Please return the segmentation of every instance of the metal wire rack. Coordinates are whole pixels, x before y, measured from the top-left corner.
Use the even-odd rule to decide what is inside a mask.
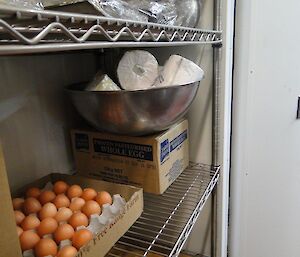
[[[159,196],[149,194],[145,194],[144,198],[145,204],[143,214],[130,229],[118,242],[107,255],[107,257],[119,257],[124,256],[128,257],[145,256],[171,256],[173,257],[178,256],[207,200],[214,188],[219,178],[219,167],[212,167],[208,165],[191,163],[191,164],[168,189],[163,195]]]
[[[98,16],[63,12],[30,10],[22,9],[0,5],[0,55],[61,51],[70,50],[90,49],[120,47],[139,47],[162,46],[169,46],[195,44],[220,44],[222,41],[220,31],[196,29],[192,28],[173,26],[169,26],[153,23],[139,22]]]

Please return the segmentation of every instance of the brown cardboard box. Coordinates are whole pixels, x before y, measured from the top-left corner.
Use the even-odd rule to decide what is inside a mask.
[[[63,180],[70,184],[78,184],[84,187],[91,187],[99,191],[104,190],[110,192],[112,195],[119,194],[126,200],[126,205],[124,211],[116,217],[115,221],[111,224],[106,226],[103,232],[97,235],[94,239],[81,249],[77,256],[84,257],[103,257],[111,248],[123,235],[138,218],[141,214],[143,209],[143,195],[142,190],[131,186],[120,185],[84,177],[80,176],[74,176],[59,174],[51,174],[31,184],[24,187],[14,194],[14,196],[19,196],[23,195],[26,189],[33,186],[43,188],[49,181],[54,182],[58,180]],[[0,257],[22,257],[21,251],[16,230],[16,225],[14,219],[13,209],[10,194],[9,186],[7,182],[6,173],[2,154],[0,151],[0,194],[2,197],[0,207],[1,214],[0,223],[1,231],[5,231],[0,238]]]
[[[10,191],[7,177],[5,164],[2,149],[0,144],[0,194],[1,198],[0,209],[1,216],[0,217],[0,229],[1,233],[0,242],[0,257],[20,257],[22,256],[17,233],[12,203],[11,199],[11,195]]]
[[[76,167],[79,173],[83,175],[95,178],[100,178],[104,180],[134,185],[138,187],[143,187],[144,191],[149,193],[162,194],[174,181],[189,164],[188,126],[188,122],[184,120],[166,131],[159,134],[142,137],[131,137],[108,134],[98,132],[81,130],[73,130],[71,134]]]

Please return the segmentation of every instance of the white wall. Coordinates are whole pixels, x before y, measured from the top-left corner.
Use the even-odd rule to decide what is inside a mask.
[[[229,257],[300,257],[300,244],[299,237],[300,221],[299,217],[300,209],[300,160],[299,156],[300,140],[300,120],[296,120],[297,99],[300,94],[300,66],[299,59],[300,53],[298,28],[300,9],[300,2],[296,0],[285,1],[257,0],[250,1],[237,1],[235,65],[233,129],[233,147],[231,193],[230,248]]]
[[[64,87],[70,84],[88,80],[95,72],[95,61],[94,56],[88,53],[82,54],[71,53],[72,54],[36,55],[28,56],[0,57],[0,140],[3,146],[10,185],[12,190],[14,190],[30,182],[51,172],[68,172],[74,169],[70,147],[69,136],[72,120],[67,111],[70,105],[66,101],[66,97],[64,93]]]

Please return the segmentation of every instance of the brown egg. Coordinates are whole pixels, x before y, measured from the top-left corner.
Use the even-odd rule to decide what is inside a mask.
[[[73,239],[72,238],[74,234],[74,229],[71,225],[67,224],[60,224],[54,234],[54,238],[57,243],[59,244],[61,241],[69,239]]]
[[[58,194],[60,195],[57,195],[53,201],[54,204],[56,205],[57,209],[64,207],[69,207],[70,203],[70,201],[67,196],[63,194]]]
[[[93,200],[95,200],[93,199],[97,196],[97,192],[93,189],[91,188],[87,188],[85,189],[84,189],[82,194],[81,197],[82,198],[86,201]]]
[[[30,197],[25,200],[23,205],[24,213],[27,215],[34,213],[36,213],[40,211],[42,207],[40,203],[36,198]]]
[[[19,238],[20,236],[23,232],[23,229],[21,227],[17,226],[17,233]]]
[[[78,213],[74,213],[69,220],[68,223],[75,229],[80,226],[88,226],[89,221],[88,220],[87,216],[84,214],[80,212],[76,212]]]
[[[98,216],[101,212],[101,209],[99,204],[95,201],[93,200],[89,200],[89,202],[88,200],[82,208],[81,211],[88,217],[89,217],[94,214],[98,214]]]
[[[72,240],[72,245],[79,250],[80,248],[86,244],[91,240],[92,240],[93,236],[91,232],[90,231],[86,229],[82,229],[75,232],[73,237]]]
[[[22,210],[23,206],[24,200],[23,198],[15,198],[11,201],[13,202],[13,206],[14,210]]]
[[[71,246],[66,246],[62,248],[58,253],[57,257],[75,257],[77,253],[77,249],[75,247]]]
[[[25,215],[20,211],[14,211],[15,219],[17,225],[21,224],[25,217]]]
[[[71,201],[69,208],[74,212],[80,211],[84,205],[85,204],[85,200],[81,198],[77,197],[78,198],[73,198]]]
[[[26,192],[26,197],[29,198],[29,197],[38,198],[41,192],[39,188],[35,187],[31,188],[29,188]]]
[[[56,222],[67,222],[73,214],[72,210],[66,207],[61,207],[63,208],[60,208],[54,218],[58,221]]]
[[[107,204],[112,204],[112,199],[111,195],[108,192],[104,191],[100,191],[102,192],[98,192],[97,197],[96,195],[95,202],[96,200],[98,204],[102,207],[102,205]]]
[[[40,224],[40,220],[34,215],[30,215],[26,217],[25,217],[21,224],[21,226],[24,231],[36,229]]]
[[[62,181],[58,181],[54,184],[53,189],[53,191],[57,194],[62,194],[66,192],[68,188],[68,184]]]
[[[34,248],[36,244],[40,241],[40,237],[38,236],[36,232],[32,231],[25,231],[20,235],[19,239],[22,251],[24,251],[29,250]]]
[[[48,190],[46,191],[41,192],[41,193],[38,198],[38,199],[42,205],[47,204],[45,203],[51,202],[55,199],[56,195],[53,191]]]
[[[82,188],[78,185],[73,185],[69,187],[67,191],[67,195],[69,198],[70,199],[77,197],[81,197],[82,193]]]
[[[53,217],[52,218],[56,216],[57,212],[57,210],[56,206],[52,203],[46,203],[42,208],[39,213],[39,217],[41,221],[42,220],[49,217]]]
[[[37,229],[37,232],[40,237],[43,237],[45,235],[51,234],[55,232],[58,227],[58,223],[57,222],[54,218],[49,217],[44,219],[43,219]]]
[[[48,238],[43,238],[35,245],[35,249],[34,247],[36,257],[43,257],[53,255],[51,256],[56,256],[57,252],[57,246],[55,242],[52,239]]]

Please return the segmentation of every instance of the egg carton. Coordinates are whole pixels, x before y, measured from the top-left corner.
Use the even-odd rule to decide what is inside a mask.
[[[23,257],[36,257],[33,250],[28,250],[26,251],[23,252]],[[49,256],[43,256],[46,257],[55,257],[51,255],[47,255]]]
[[[106,226],[111,225],[116,219],[119,215],[125,211],[126,202],[125,199],[118,194],[113,195],[113,204],[104,204],[102,207],[102,213],[99,215],[95,214],[90,216],[90,222],[87,227],[83,226],[77,227],[76,231],[83,229],[87,229],[92,232],[94,237],[99,234],[105,230]],[[58,250],[59,250],[66,246],[72,245],[72,242],[69,240],[64,240],[59,243]],[[28,250],[23,252],[23,257],[35,257],[34,250]],[[53,186],[52,182],[48,182],[42,190],[52,190]],[[46,235],[42,238],[52,238],[53,240],[53,235]],[[54,257],[52,256],[44,256],[47,257]]]
[[[54,238],[53,234],[48,234],[46,235],[45,235],[41,238],[48,238],[53,240]]]
[[[42,191],[51,190],[53,190],[53,186],[52,182],[48,182],[44,187]]]
[[[23,253],[23,257],[35,257],[34,251],[32,250],[28,250]],[[51,255],[47,255],[49,256],[43,256],[46,257],[55,257]]]
[[[112,205],[108,204],[104,204],[102,207],[102,213],[99,215],[92,215],[90,219],[90,223],[87,229],[91,231],[95,237],[98,233],[100,233],[104,230],[106,226],[112,224],[118,215],[122,213],[125,209],[126,202],[124,198],[123,198],[118,194],[114,195],[113,196],[113,203]],[[50,182],[48,182],[45,186],[43,190],[52,190],[54,185]],[[76,229],[78,230],[86,227],[80,227]]]
[[[95,214],[91,216],[90,223],[87,229],[91,231],[95,237],[98,233],[102,233],[106,226],[112,224],[118,216],[120,214],[124,212],[126,203],[125,199],[123,198],[118,194],[117,194],[113,196],[113,203],[112,205],[108,204],[104,204],[102,207],[102,211],[101,215],[97,215]]]
[[[29,250],[23,252],[23,257],[35,257],[34,251],[32,250],[33,249]]]
[[[68,239],[66,240],[64,240],[60,242],[58,249],[61,250],[63,247],[68,246],[72,246],[72,241]]]

